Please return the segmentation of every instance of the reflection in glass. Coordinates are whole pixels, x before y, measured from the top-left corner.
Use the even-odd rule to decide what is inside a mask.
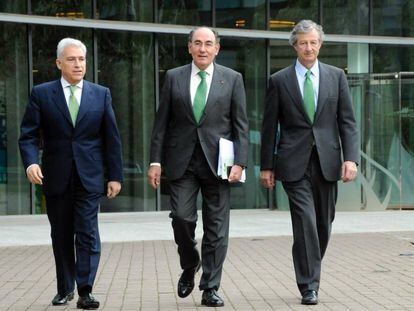
[[[400,80],[401,108],[399,115],[401,122],[401,196],[400,200],[402,208],[414,208],[414,169],[413,171],[414,163],[414,77],[413,73],[400,73],[399,76]]]
[[[156,210],[155,193],[147,183],[146,174],[149,163],[149,150],[151,133],[155,110],[154,87],[154,60],[152,35],[124,32],[98,31],[98,37],[99,83],[110,88],[123,148],[124,181],[120,195],[114,200],[102,200],[101,210],[105,212],[114,211],[118,212],[125,211],[137,211]]]
[[[159,40],[159,69],[160,87],[162,87],[164,80],[165,72],[170,69],[181,66],[185,64],[190,63],[192,60],[191,56],[188,51],[188,35],[160,35],[158,36]]]
[[[296,23],[303,19],[309,19],[318,22],[317,15],[318,17],[318,0],[304,0],[306,1],[298,0],[270,0],[270,13],[269,30],[282,31],[291,31]]]
[[[320,50],[320,53],[318,58],[320,61],[330,65],[335,66],[342,69],[347,73],[348,64],[347,51],[347,44],[324,42]]]
[[[255,1],[216,1],[216,23],[217,27],[233,28],[248,29],[265,29],[266,25],[265,6],[266,0],[259,0]]]
[[[97,1],[98,9],[98,16],[97,18],[105,20],[137,21],[138,22],[153,22],[153,0],[128,0],[126,5],[124,1],[102,0]]]
[[[325,33],[334,34],[359,35],[368,35],[369,9],[369,0],[353,0],[349,1],[339,0],[323,0],[323,28]]]
[[[188,25],[201,26],[203,25],[208,26],[212,26],[211,7],[211,0],[202,1],[190,0],[192,1],[170,0],[158,0],[158,22],[166,24],[175,24]]]
[[[414,36],[414,1],[410,0],[400,0],[396,1],[382,0],[372,1],[373,11],[373,35],[394,36],[410,37]]]
[[[14,13],[25,14],[27,10],[26,6],[27,2],[27,0],[15,0],[11,1],[0,1],[0,12],[9,13]]]
[[[297,57],[294,48],[289,44],[288,40],[269,40],[270,48],[270,65],[269,63],[270,70],[270,74],[277,72],[290,65],[295,61]]]
[[[31,0],[32,14],[37,15],[41,15],[61,17],[80,18],[91,18],[92,14],[92,0],[75,0],[63,1],[35,0]]]
[[[401,164],[400,149],[401,138],[399,131],[400,119],[399,115],[401,110],[399,96],[399,84],[398,75],[392,74],[380,74],[362,75],[348,75],[349,82],[357,112],[360,116],[361,153],[360,178],[363,188],[363,208],[367,210],[383,210],[387,208],[399,207],[400,201],[400,168]]]
[[[386,73],[404,71],[414,71],[414,46],[394,46],[386,45],[388,46],[378,45],[371,45],[372,55],[373,69],[373,73]]]
[[[30,207],[29,184],[26,179],[24,169],[21,163],[17,142],[20,132],[20,125],[21,121],[27,101],[28,79],[28,74],[26,34],[26,27],[22,25],[2,23],[0,26],[0,33],[2,33],[0,40],[0,78],[0,215],[15,214],[26,214],[30,213]]]
[[[265,40],[246,40],[222,38],[220,52],[217,58],[217,63],[231,68],[241,73],[245,84],[247,104],[247,113],[249,121],[249,157],[246,175],[247,179],[245,184],[240,184],[232,186],[231,195],[231,207],[241,209],[266,207],[267,202],[266,197],[266,190],[262,187],[258,181],[260,173],[260,134],[263,110],[263,104],[266,87],[266,47]]]

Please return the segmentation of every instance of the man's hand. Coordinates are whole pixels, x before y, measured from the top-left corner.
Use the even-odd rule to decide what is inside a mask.
[[[349,161],[345,161],[342,166],[342,171],[341,178],[343,182],[347,182],[351,181],[355,179],[357,175],[357,167],[355,162]]]
[[[262,170],[260,174],[260,178],[262,185],[266,188],[270,189],[274,187],[275,185],[275,179],[273,170]]]
[[[161,167],[156,165],[151,165],[148,170],[147,176],[148,182],[151,186],[154,189],[158,189],[156,188],[160,185],[161,171]]]
[[[241,166],[237,165],[233,165],[230,171],[230,173],[228,177],[228,182],[231,183],[235,183],[240,181],[242,174],[243,169]]]
[[[43,174],[42,173],[40,166],[37,164],[32,164],[27,171],[27,177],[30,182],[34,184],[37,184],[42,185]]]
[[[107,187],[107,198],[110,199],[114,198],[117,196],[121,189],[121,183],[117,181],[109,181]]]

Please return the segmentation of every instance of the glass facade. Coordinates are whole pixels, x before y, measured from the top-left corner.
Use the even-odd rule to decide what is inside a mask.
[[[63,1],[59,0],[5,0],[0,2],[0,140],[0,215],[44,213],[45,207],[41,189],[28,185],[17,147],[20,124],[31,86],[60,77],[55,64],[57,42],[64,37],[74,37],[84,41],[88,49],[86,79],[110,87],[123,145],[123,152],[125,183],[118,199],[109,201],[104,199],[101,205],[102,212],[169,210],[169,189],[167,180],[163,176],[160,191],[153,191],[146,182],[152,125],[166,71],[191,61],[187,46],[187,35],[191,27],[202,25],[218,27],[221,35],[221,47],[217,62],[242,73],[246,89],[250,144],[246,184],[232,186],[232,208],[288,208],[287,198],[280,184],[271,193],[260,186],[260,133],[266,85],[269,75],[291,64],[295,58],[295,52],[288,44],[286,35],[300,19],[312,19],[321,24],[328,35],[320,54],[320,61],[342,68],[347,74],[360,133],[361,159],[358,181],[350,184],[340,184],[338,210],[377,210],[414,208],[414,170],[414,56],[414,4],[410,0],[388,1],[298,0],[292,1],[274,0],[226,1],[130,0],[126,1],[90,0]],[[10,14],[43,19],[32,23],[16,15],[9,21]],[[370,39],[370,35],[383,36],[381,41]],[[86,26],[82,21],[95,22],[94,26]],[[72,23],[68,25],[59,24],[63,20]],[[335,35],[342,35],[339,41]]]

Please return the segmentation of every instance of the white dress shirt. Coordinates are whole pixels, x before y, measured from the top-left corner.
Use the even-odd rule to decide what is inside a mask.
[[[193,104],[196,92],[200,82],[201,82],[201,77],[197,74],[201,71],[192,61],[191,70],[190,87],[191,103]],[[204,70],[207,74],[206,77],[207,91],[206,96],[206,100],[207,100],[209,92],[211,86],[212,78],[214,70],[214,64],[212,63]]]
[[[314,91],[314,94],[315,110],[316,112],[318,98],[319,88],[319,76],[320,78],[319,69],[319,64],[317,59],[315,63],[310,69],[311,71],[311,78]],[[306,72],[309,70],[305,67],[297,60],[296,62],[295,69],[300,91],[303,99],[303,94],[304,82],[306,78]]]

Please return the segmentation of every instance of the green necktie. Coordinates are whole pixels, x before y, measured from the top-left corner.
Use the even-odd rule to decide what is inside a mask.
[[[307,70],[304,84],[303,95],[304,107],[307,114],[313,124],[315,111],[315,106],[314,91],[312,82],[311,77],[311,70]]]
[[[69,106],[69,110],[73,125],[74,126],[76,125],[76,121],[79,109],[79,105],[74,93],[77,87],[76,85],[70,85],[70,89]]]
[[[204,71],[199,71],[198,74],[200,76],[201,80],[197,88],[196,93],[194,98],[193,107],[194,116],[197,122],[199,122],[203,113],[205,107],[207,90],[206,76],[206,72]]]

